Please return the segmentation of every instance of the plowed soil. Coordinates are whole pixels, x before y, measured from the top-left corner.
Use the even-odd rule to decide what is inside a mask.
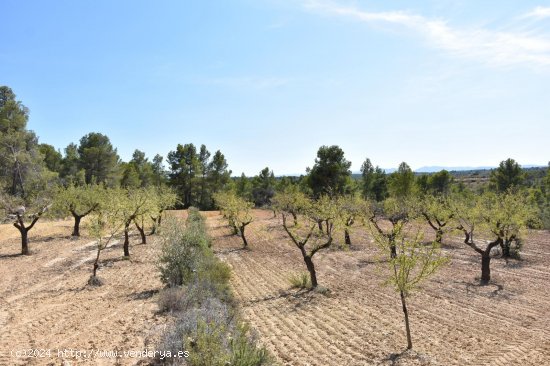
[[[0,366],[23,365],[75,365],[80,364],[111,365],[118,364],[123,365],[136,364],[148,360],[143,354],[123,354],[123,352],[142,351],[149,345],[149,338],[154,337],[164,325],[166,321],[157,311],[155,295],[162,286],[155,265],[158,254],[158,246],[153,238],[150,244],[140,245],[137,236],[132,237],[131,260],[122,260],[123,253],[120,241],[112,243],[102,254],[101,266],[98,274],[105,284],[100,287],[86,286],[91,273],[95,250],[95,243],[91,238],[70,239],[71,221],[60,221],[52,223],[40,222],[29,232],[31,256],[20,256],[19,232],[10,225],[0,225]],[[37,350],[30,358],[27,350]]]
[[[261,341],[283,365],[550,365],[550,232],[532,232],[525,243],[522,261],[505,261],[495,258],[492,264],[492,284],[481,287],[477,285],[480,268],[479,257],[472,249],[463,245],[458,237],[446,236],[444,249],[453,262],[433,277],[408,301],[415,352],[404,352],[406,343],[401,305],[398,295],[390,288],[382,286],[384,274],[378,255],[367,233],[361,229],[352,232],[353,249],[346,251],[335,249],[317,253],[314,258],[320,285],[330,289],[327,295],[290,289],[288,276],[306,270],[297,248],[293,246],[282,229],[280,220],[267,211],[256,211],[256,220],[246,228],[251,248],[243,251],[241,238],[232,235],[224,220],[216,213],[207,214],[216,254],[233,267],[232,284],[244,316],[259,334]],[[61,221],[52,223],[38,223],[30,234],[32,256],[20,256],[18,233],[11,225],[0,225],[0,365],[130,365],[147,363],[148,358],[125,355],[112,358],[113,352],[153,350],[153,341],[169,320],[157,312],[156,293],[162,288],[155,265],[159,249],[158,240],[150,236],[148,245],[140,245],[137,236],[132,237],[131,261],[123,260],[120,242],[114,243],[104,252],[99,275],[104,280],[104,286],[95,288],[85,285],[90,275],[95,247],[91,238],[71,239],[71,221]],[[50,350],[50,357],[16,357],[13,352],[30,349]],[[58,351],[109,351],[103,355],[62,355]]]
[[[524,245],[523,260],[506,262],[501,259],[492,259],[492,284],[481,287],[476,279],[480,274],[480,259],[477,253],[460,242],[460,237],[447,236],[444,240],[444,250],[451,258],[451,263],[426,282],[422,288],[409,299],[409,306],[414,352],[403,352],[406,347],[403,315],[398,294],[384,285],[384,271],[378,262],[379,256],[365,231],[359,230],[352,233],[352,251],[332,250],[317,253],[314,258],[320,285],[330,289],[329,295],[292,290],[287,278],[293,273],[304,272],[306,268],[299,252],[283,231],[280,220],[267,211],[256,211],[257,220],[247,227],[250,248],[243,251],[241,238],[231,235],[225,221],[219,216],[209,218],[216,253],[233,267],[233,287],[241,303],[244,316],[259,333],[263,343],[284,365],[518,365],[550,365],[550,232],[532,232]]]

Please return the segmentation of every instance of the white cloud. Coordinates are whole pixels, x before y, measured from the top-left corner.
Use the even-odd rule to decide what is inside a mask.
[[[539,6],[535,8],[530,12],[523,15],[524,18],[534,18],[538,19],[549,18],[550,16],[550,7],[545,7]]]
[[[478,60],[491,65],[506,66],[522,64],[532,66],[550,66],[550,38],[533,32],[522,30],[497,31],[485,28],[456,28],[449,25],[447,21],[439,19],[431,19],[418,15],[400,11],[382,12],[369,12],[353,7],[344,6],[337,3],[314,0],[305,1],[306,9],[332,15],[350,17],[366,23],[382,23],[404,27],[420,35],[431,45],[460,57]],[[541,16],[549,12],[550,8],[539,8],[533,10]]]

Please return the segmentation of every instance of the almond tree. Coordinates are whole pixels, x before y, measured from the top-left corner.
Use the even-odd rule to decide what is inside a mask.
[[[396,248],[395,241],[401,234],[406,224],[417,216],[417,209],[412,199],[405,197],[397,198],[389,197],[381,204],[370,204],[366,210],[365,215],[368,220],[369,226],[374,235],[382,236],[386,238],[389,244],[392,259],[396,256]],[[390,224],[389,228],[382,224],[384,221]]]
[[[310,275],[312,289],[317,288],[318,284],[313,257],[319,251],[330,247],[333,241],[333,234],[335,227],[335,223],[330,216],[320,216],[323,214],[330,213],[331,210],[321,206],[327,202],[323,201],[315,202],[308,201],[304,207],[299,208],[300,215],[298,218],[297,223],[289,226],[287,218],[290,213],[285,210],[281,210],[282,224],[285,231],[293,243],[300,251]],[[318,224],[320,220],[326,223],[326,229],[320,228]]]
[[[149,216],[153,222],[153,224],[150,235],[155,234],[157,230],[160,226],[162,221],[163,214],[165,210],[172,208],[176,205],[178,201],[176,192],[172,188],[165,186],[159,186],[154,188],[155,205],[156,207]]]
[[[450,197],[438,195],[438,196],[427,195],[423,198],[420,210],[421,215],[435,232],[436,236],[436,242],[441,244],[444,233],[451,230],[452,228],[450,224],[453,218],[453,212],[449,203]]]
[[[469,246],[481,256],[481,272],[480,285],[486,285],[490,282],[491,276],[490,264],[492,259],[491,254],[492,249],[500,245],[504,245],[504,237],[501,231],[502,228],[499,219],[499,207],[493,196],[471,196],[453,200],[453,208],[455,220],[457,221],[457,229],[462,231],[465,237],[464,243]],[[474,233],[481,234],[480,236],[494,235],[493,241],[489,241],[484,248],[479,242],[483,241],[474,239]]]
[[[254,207],[254,203],[247,201],[242,198],[237,196],[232,192],[226,192],[224,193],[215,194],[214,197],[216,204],[220,209],[225,217],[227,218],[230,225],[236,233],[240,234],[243,241],[244,248],[248,248],[248,243],[245,234],[245,228],[253,221],[254,217],[251,209]]]
[[[401,302],[404,315],[407,340],[407,349],[412,349],[413,345],[410,328],[409,315],[406,299],[410,295],[413,290],[417,289],[422,282],[442,266],[448,262],[448,258],[442,256],[439,244],[435,242],[430,245],[425,245],[422,241],[422,236],[418,234],[407,237],[404,231],[399,231],[396,236],[392,238],[382,234],[374,235],[375,242],[389,260],[388,263],[389,270],[386,284],[391,285],[400,295]]]
[[[9,220],[13,220],[13,225],[19,230],[21,237],[21,255],[30,255],[28,234],[42,216],[43,217],[51,206],[51,200],[44,198],[39,198],[31,200],[24,200],[18,197],[15,197],[4,194],[0,194],[0,207],[5,213]]]
[[[65,188],[59,188],[56,193],[54,204],[56,210],[63,211],[69,211],[74,218],[74,222],[72,236],[80,236],[80,226],[81,220],[95,210],[99,208],[101,197],[103,194],[104,189],[101,185],[93,184],[78,186],[72,184]]]
[[[361,200],[357,196],[353,196],[345,196],[337,198],[337,205],[338,209],[337,211],[339,220],[341,220],[344,228],[344,239],[346,245],[351,246],[351,242],[350,233],[352,227],[365,211],[365,201]]]
[[[289,186],[282,192],[277,192],[274,196],[272,200],[272,205],[276,212],[281,212],[283,211],[291,215],[295,226],[298,225],[298,215],[306,208],[312,203],[305,194],[299,190],[298,186]]]
[[[489,192],[484,195],[481,203],[482,207],[481,214],[482,218],[490,233],[496,237],[502,250],[502,257],[508,260],[511,256],[519,257],[519,251],[521,250],[522,240],[530,223],[536,222],[537,218],[536,208],[531,203],[527,194],[510,189],[503,193],[497,194]]]
[[[130,257],[129,246],[129,227],[136,218],[147,213],[151,206],[151,193],[146,189],[140,188],[138,189],[116,189],[117,193],[120,197],[121,203],[121,213],[124,223],[123,227],[124,233],[124,242],[123,247],[124,253],[124,257]]]
[[[105,204],[100,205],[102,209],[94,210],[90,218],[89,225],[89,231],[92,237],[96,239],[96,256],[94,261],[92,274],[87,283],[96,287],[102,284],[101,280],[97,277],[97,271],[99,268],[99,260],[102,252],[112,241],[115,236],[118,235],[124,226],[125,222],[124,212],[123,208],[125,203],[124,198],[121,194],[120,190],[113,190],[109,189],[104,191],[101,196],[102,200]]]

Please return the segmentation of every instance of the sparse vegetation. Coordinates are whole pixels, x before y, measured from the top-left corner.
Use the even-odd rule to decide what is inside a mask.
[[[157,348],[175,354],[179,351],[188,353],[186,360],[179,359],[175,360],[169,364],[181,364],[202,366],[219,365],[248,365],[253,366],[268,365],[273,362],[265,349],[257,346],[255,338],[247,326],[240,321],[229,286],[230,270],[228,266],[216,258],[211,251],[204,221],[198,210],[190,208],[184,229],[177,221],[170,222],[163,231],[164,239],[163,254],[160,260],[161,279],[169,287],[161,293],[159,306],[164,310],[174,312],[176,319],[174,325],[164,333]]]

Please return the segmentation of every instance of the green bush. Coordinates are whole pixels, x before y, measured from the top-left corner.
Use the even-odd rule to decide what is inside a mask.
[[[189,357],[185,359],[162,360],[163,363],[180,364],[195,366],[258,366],[272,363],[266,350],[257,346],[255,338],[249,335],[248,327],[238,324],[236,305],[229,284],[231,269],[227,264],[216,258],[210,247],[210,239],[207,234],[204,218],[196,209],[190,207],[185,225],[180,221],[167,224],[164,231],[164,243],[159,264],[162,280],[168,287],[159,295],[159,308],[163,311],[173,311],[176,316],[175,322],[163,335],[157,348],[175,354],[179,351],[188,351]]]
[[[311,283],[311,278],[309,273],[307,272],[304,272],[300,273],[292,274],[288,279],[289,282],[291,286],[291,288],[308,289],[312,288]]]

